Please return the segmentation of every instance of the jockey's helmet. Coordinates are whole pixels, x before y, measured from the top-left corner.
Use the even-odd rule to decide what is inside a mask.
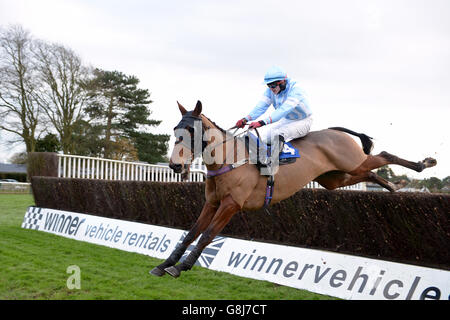
[[[268,84],[277,81],[284,80],[288,77],[287,76],[286,72],[279,67],[275,66],[273,66],[269,68],[265,74],[264,79],[264,84]]]

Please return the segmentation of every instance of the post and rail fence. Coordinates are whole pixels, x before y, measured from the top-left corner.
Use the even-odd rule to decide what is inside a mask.
[[[30,183],[16,182],[0,181],[0,194],[30,194],[31,192],[31,185]]]
[[[69,178],[103,179],[108,180],[123,180],[173,182],[181,182],[181,174],[177,174],[165,164],[159,165],[137,162],[133,162],[82,156],[62,154],[58,154],[58,177]],[[202,182],[206,173],[206,169],[203,169],[201,163],[192,163],[188,181],[195,182]]]

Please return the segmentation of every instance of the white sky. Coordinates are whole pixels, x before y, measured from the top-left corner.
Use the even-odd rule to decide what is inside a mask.
[[[438,165],[419,174],[397,166],[391,166],[396,174],[406,173],[411,177],[422,178],[436,176],[442,179],[450,174],[449,122],[450,112],[450,2],[446,0],[391,0],[213,1],[171,1],[29,0],[0,0],[0,26],[18,22],[34,36],[52,42],[59,42],[75,50],[87,64],[107,70],[116,70],[139,77],[142,86],[151,92],[153,119],[164,120],[154,133],[171,133],[180,118],[176,100],[192,110],[197,100],[202,100],[204,113],[223,128],[228,128],[252,109],[265,89],[262,80],[265,70],[273,64],[283,67],[307,92],[315,120],[313,130],[334,126],[343,126],[375,137],[375,154],[384,150],[415,162],[431,155],[438,160]],[[12,148],[1,145],[0,162],[6,161],[14,152],[21,151],[25,147]]]

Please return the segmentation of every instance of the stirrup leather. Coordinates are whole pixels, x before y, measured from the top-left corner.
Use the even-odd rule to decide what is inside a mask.
[[[274,182],[274,176],[272,175],[268,177],[266,191],[264,204],[264,208],[266,208],[269,206],[272,199],[273,194]]]

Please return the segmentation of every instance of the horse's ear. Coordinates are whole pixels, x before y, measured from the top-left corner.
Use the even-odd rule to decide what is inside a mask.
[[[202,103],[199,101],[198,100],[195,108],[193,112],[194,117],[195,116],[199,116],[201,114],[202,110]]]
[[[178,106],[180,111],[182,115],[185,115],[187,112],[187,110],[177,101]]]

